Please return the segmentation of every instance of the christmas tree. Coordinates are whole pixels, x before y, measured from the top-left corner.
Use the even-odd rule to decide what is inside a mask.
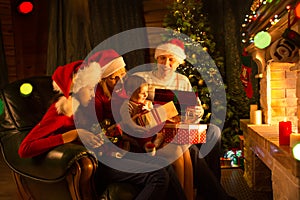
[[[228,95],[222,96],[226,91],[226,87],[223,82],[224,72],[224,58],[218,50],[216,45],[207,14],[204,12],[203,3],[201,0],[177,0],[169,7],[169,11],[165,17],[163,26],[168,29],[172,29],[171,35],[166,37],[166,41],[170,37],[177,37],[185,42],[185,49],[187,56],[185,64],[178,67],[177,71],[182,74],[186,75],[189,79],[194,89],[198,94],[205,112],[202,123],[213,123],[217,125],[222,129],[222,142],[223,150],[226,151],[231,148],[239,146],[239,141],[238,137],[239,131],[239,120],[234,113],[235,109],[234,105],[230,105],[231,101],[230,97]]]

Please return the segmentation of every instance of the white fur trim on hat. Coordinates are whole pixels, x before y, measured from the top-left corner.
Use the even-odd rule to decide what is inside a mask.
[[[155,58],[156,60],[158,56],[162,55],[166,55],[170,54],[174,56],[180,63],[183,63],[185,58],[186,58],[186,53],[185,55],[184,49],[174,44],[170,43],[165,43],[158,46],[157,47],[155,51]]]
[[[95,62],[91,62],[88,66],[82,67],[81,67],[75,75],[74,79],[73,80],[73,88],[70,90],[74,93],[77,93],[81,88],[86,86],[90,86],[94,87],[101,79],[102,71],[100,66],[99,63]]]
[[[108,63],[104,66],[102,67],[103,71],[102,78],[105,78],[111,75],[120,69],[125,67],[126,65],[124,61],[122,56],[121,56],[119,57],[118,57],[114,59]]]

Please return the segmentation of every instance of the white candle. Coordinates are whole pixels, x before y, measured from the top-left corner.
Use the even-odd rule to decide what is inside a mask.
[[[262,124],[262,111],[261,110],[257,110],[253,112],[253,124],[259,125]]]
[[[298,143],[300,143],[300,134],[298,133],[291,133],[290,136],[290,147],[292,147],[292,148]]]
[[[253,104],[251,105],[250,106],[250,124],[254,124],[254,117],[255,113],[254,113],[258,108],[258,106]]]

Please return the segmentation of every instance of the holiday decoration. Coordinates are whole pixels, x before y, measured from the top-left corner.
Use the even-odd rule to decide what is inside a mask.
[[[299,48],[300,48],[300,34],[295,31],[290,29],[291,28],[287,28],[284,32],[282,36],[282,37],[286,39],[292,43]]]
[[[147,128],[153,128],[161,124],[169,119],[178,115],[178,113],[174,104],[173,101],[169,101],[171,102],[166,103],[163,105],[159,105],[159,106],[154,108],[148,112],[139,116],[138,120],[141,125]]]
[[[279,39],[272,43],[271,47],[270,48],[270,55],[273,60],[277,62],[296,62],[298,59],[298,49],[296,45],[288,40],[284,38],[279,38]]]
[[[247,46],[252,43],[255,35],[260,31],[266,31],[279,22],[288,12],[289,16],[294,11],[295,16],[297,16],[299,12],[297,8],[298,4],[295,9],[290,3],[290,1],[279,0],[273,1],[275,0],[254,0],[250,8],[249,13],[245,15],[244,24],[243,22],[241,27],[242,33],[242,43],[246,44]],[[260,27],[257,33],[252,31],[257,31],[257,29],[253,29],[253,27]],[[295,21],[299,18],[295,17]]]
[[[252,70],[251,66],[252,60],[251,56],[248,55],[247,52],[244,51],[241,58],[242,63],[242,67],[241,71],[240,78],[241,81],[245,91],[248,98],[252,98],[253,94],[253,92],[251,80],[251,74]]]
[[[207,125],[205,124],[195,124],[175,123],[166,123],[163,128],[162,131],[164,134],[165,138],[165,142],[169,143],[182,144],[194,144],[205,143],[206,141],[206,133]]]
[[[258,48],[263,49],[269,46],[271,42],[271,36],[268,32],[262,31],[258,33],[257,33],[254,38],[254,45]]]
[[[32,85],[29,83],[23,83],[20,87],[20,93],[25,96],[26,96],[30,95],[33,89]]]

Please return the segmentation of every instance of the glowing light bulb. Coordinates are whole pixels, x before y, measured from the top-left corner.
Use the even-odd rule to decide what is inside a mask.
[[[257,33],[254,38],[254,45],[258,48],[263,49],[270,45],[271,41],[271,36],[268,32],[262,31],[258,33]]]
[[[28,96],[30,93],[31,95],[31,93],[33,89],[32,85],[29,83],[23,83],[20,87],[20,93],[23,95]]]
[[[300,161],[300,143],[296,144],[293,148],[293,154],[294,158]]]

